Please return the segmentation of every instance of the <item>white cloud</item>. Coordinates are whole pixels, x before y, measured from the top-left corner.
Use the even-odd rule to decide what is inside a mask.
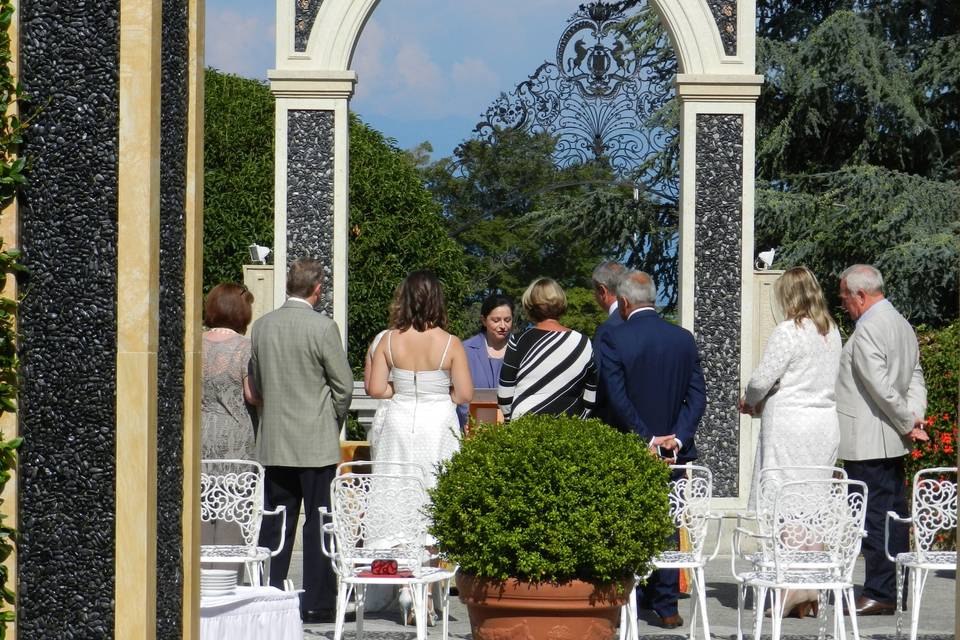
[[[267,69],[274,65],[275,55],[275,27],[273,21],[264,19],[246,12],[240,13],[232,9],[208,6],[206,17],[206,51],[205,59],[206,65],[245,77],[265,79]]]

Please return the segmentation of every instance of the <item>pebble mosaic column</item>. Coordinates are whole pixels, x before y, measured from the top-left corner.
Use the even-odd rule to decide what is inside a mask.
[[[18,633],[21,638],[109,638],[113,635],[115,479],[117,216],[119,65],[119,0],[72,4],[68,14],[63,4],[47,0],[23,0],[19,4],[21,81],[29,97],[23,112],[31,121],[22,149],[31,160],[30,179],[19,200],[24,261],[29,272],[22,279],[23,301],[19,315],[22,386],[19,416],[25,443],[20,453],[20,522],[18,606]]]
[[[738,114],[701,114],[696,118],[696,188],[694,334],[700,349],[702,366],[707,385],[707,408],[697,433],[697,448],[701,455],[700,463],[714,471],[714,496],[737,496],[739,489],[739,417],[736,405],[739,395],[741,346],[741,262],[743,163],[743,116]]]

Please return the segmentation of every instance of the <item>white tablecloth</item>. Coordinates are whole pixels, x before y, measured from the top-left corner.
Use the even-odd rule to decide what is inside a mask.
[[[202,640],[302,640],[303,634],[298,593],[281,591],[275,587],[237,587],[235,594],[213,597],[201,597],[200,620],[200,636]]]

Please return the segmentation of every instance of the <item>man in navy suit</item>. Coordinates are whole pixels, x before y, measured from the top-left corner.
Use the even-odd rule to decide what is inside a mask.
[[[706,406],[705,385],[696,344],[691,333],[660,318],[654,307],[657,296],[656,285],[647,273],[630,271],[620,279],[617,286],[619,310],[625,322],[604,334],[599,345],[602,383],[606,389],[612,425],[624,431],[637,433],[655,453],[660,449],[669,461],[688,462],[696,458],[694,435]],[[678,570],[662,570],[654,573],[643,588],[643,598],[659,616],[663,627],[676,628],[684,623],[677,610],[679,575]]]
[[[624,321],[619,312],[616,291],[617,283],[626,270],[622,264],[611,261],[605,261],[596,267],[592,274],[592,282],[594,294],[597,303],[607,314],[607,319],[597,327],[593,338],[595,365],[599,373],[602,364],[599,357],[598,347],[602,340],[603,336],[615,327],[621,325]],[[607,423],[611,422],[610,412],[601,377],[598,381],[595,406],[592,413],[592,417],[596,417]]]

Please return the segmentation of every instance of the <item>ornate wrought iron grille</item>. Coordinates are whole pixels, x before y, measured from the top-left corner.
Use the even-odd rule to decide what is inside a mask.
[[[502,93],[487,110],[473,131],[477,139],[493,140],[499,129],[522,129],[532,133],[548,133],[556,138],[555,162],[562,167],[598,161],[608,164],[619,179],[632,181],[655,202],[674,207],[678,202],[677,157],[677,122],[672,100],[674,93],[672,80],[676,72],[676,60],[667,37],[644,0],[631,0],[614,3],[594,2],[583,5],[569,18],[557,44],[554,61],[545,62],[510,93]]]

